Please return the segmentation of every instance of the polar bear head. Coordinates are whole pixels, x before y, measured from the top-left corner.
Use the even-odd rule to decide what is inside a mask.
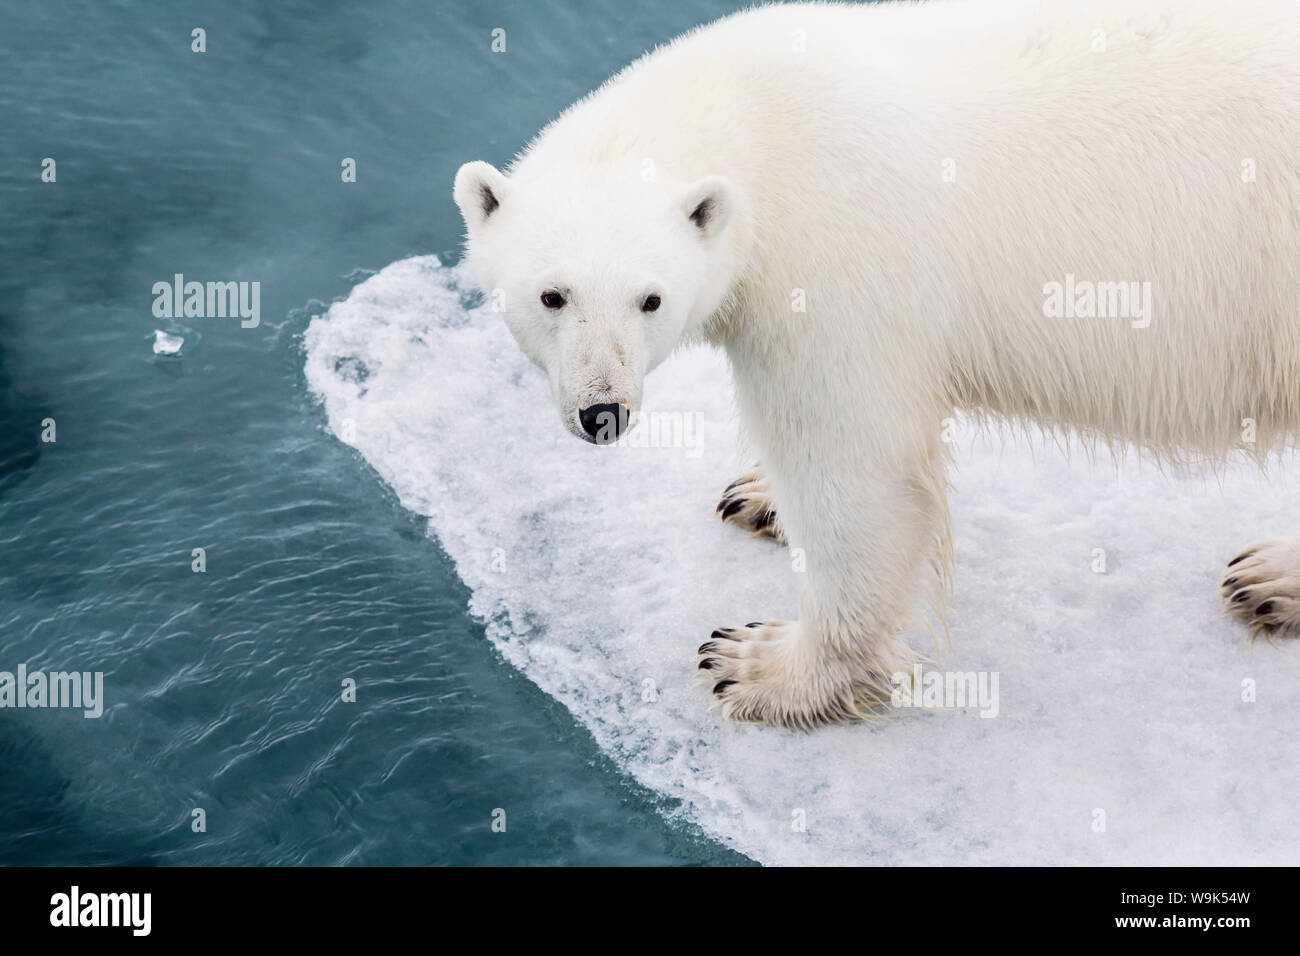
[[[453,192],[467,225],[467,260],[494,308],[500,310],[521,349],[546,372],[565,426],[576,436],[598,445],[613,442],[640,409],[644,376],[667,357],[679,342],[698,334],[726,297],[735,277],[736,245],[728,239],[740,198],[732,182],[716,175],[688,184],[643,174],[640,168],[586,168],[539,175],[505,175],[486,162],[472,162],[460,167]]]

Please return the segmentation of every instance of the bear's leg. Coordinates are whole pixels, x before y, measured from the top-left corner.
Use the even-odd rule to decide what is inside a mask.
[[[699,673],[710,685],[728,720],[804,729],[856,718],[890,704],[895,674],[909,671],[914,659],[900,636],[927,584],[939,586],[946,516],[939,452],[932,449],[910,468],[878,458],[873,465],[852,449],[813,460],[769,463],[769,476],[780,495],[783,519],[800,588],[800,621],[757,621],[742,627],[718,629],[699,649]]]
[[[725,489],[716,510],[724,522],[733,523],[755,537],[769,537],[782,544],[786,543],[785,533],[777,514],[766,472],[759,464],[742,475]]]
[[[1252,633],[1261,632],[1283,636],[1300,636],[1300,537],[1268,541],[1248,549],[1230,562],[1221,586],[1228,611],[1250,625]]]

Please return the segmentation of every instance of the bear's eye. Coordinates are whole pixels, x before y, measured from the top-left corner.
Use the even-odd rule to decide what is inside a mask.
[[[542,294],[540,298],[542,303],[547,309],[556,310],[560,309],[566,304],[566,300],[560,293],[553,291],[547,291]]]
[[[653,312],[657,311],[661,304],[661,300],[660,296],[652,294],[643,301],[641,308],[643,312]]]

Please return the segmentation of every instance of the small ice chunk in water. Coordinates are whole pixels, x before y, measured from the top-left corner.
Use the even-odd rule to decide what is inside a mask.
[[[185,341],[183,337],[170,334],[162,330],[155,330],[153,348],[154,354],[167,355],[175,355],[180,351]]]

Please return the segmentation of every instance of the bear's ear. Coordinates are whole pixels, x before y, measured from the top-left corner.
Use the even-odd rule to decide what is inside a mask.
[[[496,212],[512,188],[506,177],[491,164],[481,161],[472,161],[461,166],[455,177],[453,194],[468,228],[472,230],[479,228]]]
[[[709,176],[697,181],[687,189],[683,199],[683,206],[691,223],[703,237],[712,238],[718,236],[725,230],[737,206],[737,189],[731,181],[722,176]]]

